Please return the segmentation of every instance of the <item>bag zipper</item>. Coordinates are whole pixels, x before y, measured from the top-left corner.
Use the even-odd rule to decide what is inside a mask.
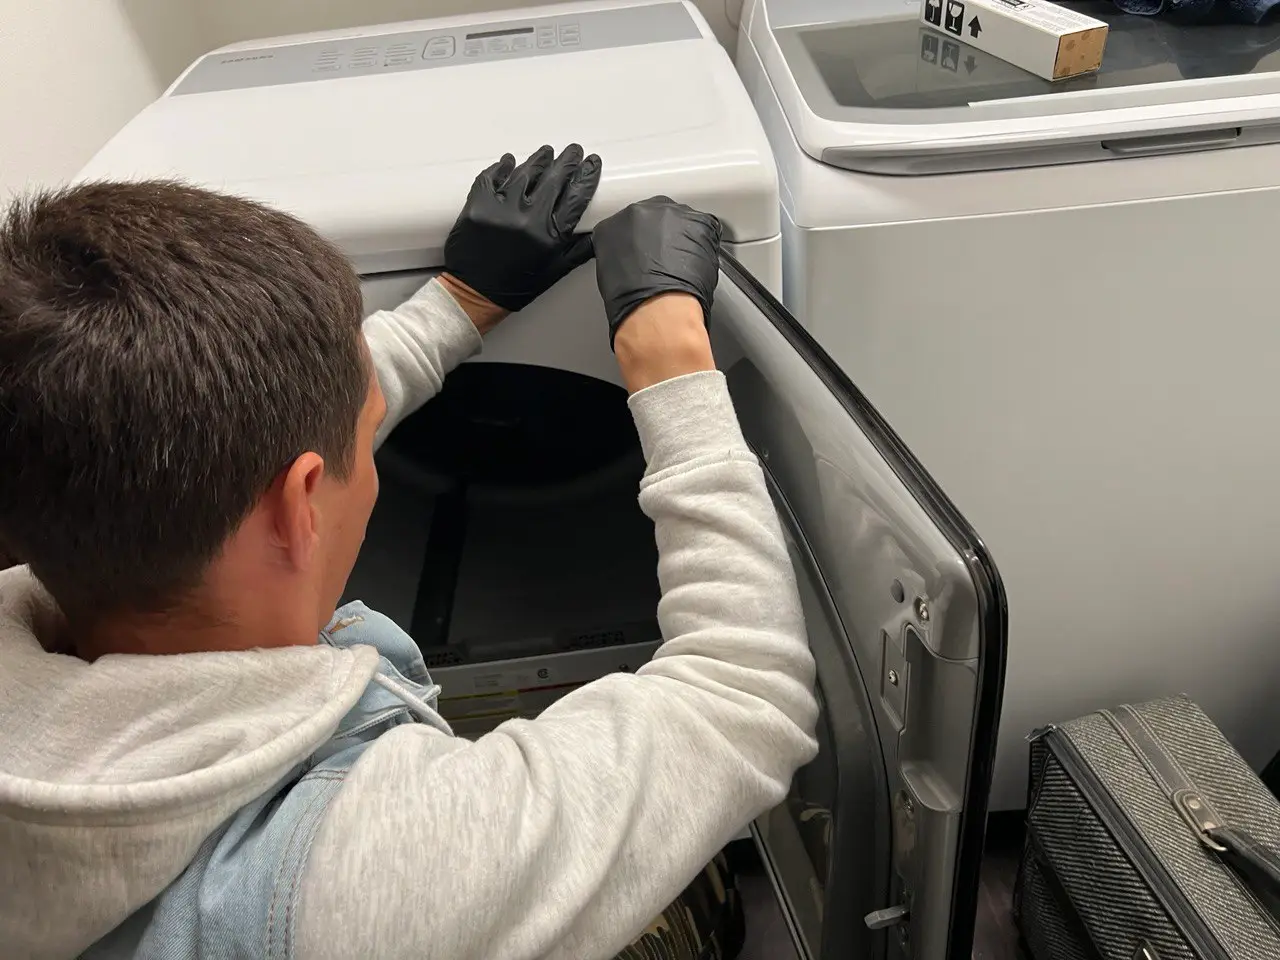
[[[1042,735],[1050,751],[1079,789],[1098,817],[1155,895],[1183,937],[1187,939],[1202,960],[1232,960],[1200,916],[1184,897],[1166,868],[1137,833],[1117,802],[1098,780],[1070,738],[1056,727],[1050,727]]]

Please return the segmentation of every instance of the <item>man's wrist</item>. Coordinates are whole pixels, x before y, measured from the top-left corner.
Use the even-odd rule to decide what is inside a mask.
[[[681,293],[666,293],[653,298],[634,310],[623,322],[615,334],[614,348],[626,387],[632,394],[661,382],[689,374],[716,369],[701,305],[692,295]]]
[[[489,332],[508,316],[509,312],[493,303],[469,286],[449,273],[441,273],[438,278],[440,283],[459,305],[482,336]]]

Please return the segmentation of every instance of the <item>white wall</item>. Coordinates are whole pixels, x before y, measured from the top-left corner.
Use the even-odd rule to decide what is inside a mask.
[[[0,209],[14,192],[33,184],[56,183],[75,173],[84,162],[141,107],[154,98],[201,47],[191,0],[0,0]]]
[[[32,185],[57,183],[74,174],[123,124],[164,89],[198,55],[226,43],[290,33],[530,5],[537,0],[0,0],[0,210],[14,192]],[[695,0],[723,42],[732,47],[741,0]]]

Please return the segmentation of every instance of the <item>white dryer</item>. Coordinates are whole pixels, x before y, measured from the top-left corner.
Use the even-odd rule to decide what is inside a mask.
[[[822,693],[821,753],[797,778],[790,800],[755,825],[802,957],[870,956],[887,943],[913,943],[915,957],[959,960],[969,954],[1004,651],[1004,610],[1001,583],[976,534],[864,399],[774,300],[781,274],[777,173],[764,132],[728,56],[690,3],[605,0],[267,40],[216,51],[199,60],[102,150],[81,178],[176,177],[275,204],[302,217],[344,249],[362,276],[368,310],[396,305],[440,269],[443,241],[476,173],[499,155],[576,141],[603,157],[603,180],[584,227],[648,195],[664,194],[715,213],[724,222],[728,253],[711,320],[714,343],[748,437],[765,462],[794,549]],[[644,662],[659,640],[654,532],[635,501],[643,464],[608,341],[592,266],[571,275],[489,337],[482,357],[450,374],[442,394],[397,426],[377,456],[383,486],[349,590],[411,631],[443,689],[442,709],[462,734],[475,735],[509,717],[531,715],[575,685]]]
[[[1012,638],[992,806],[1024,806],[1027,733],[1104,705],[1183,691],[1202,703],[1248,760],[1261,767],[1280,747],[1280,600],[1280,504],[1274,478],[1280,470],[1280,342],[1271,233],[1280,209],[1280,26],[1184,28],[1122,14],[1108,3],[1070,4],[1112,23],[1102,72],[1052,85],[918,23],[919,0],[747,0],[739,37],[737,65],[763,121],[779,165],[784,235],[784,301],[808,331],[867,395],[984,536],[1006,579]]]

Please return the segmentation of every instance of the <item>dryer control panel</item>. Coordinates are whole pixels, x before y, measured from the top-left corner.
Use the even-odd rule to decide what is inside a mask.
[[[343,38],[209,53],[195,64],[172,92],[172,96],[411,71],[516,58],[535,57],[700,38],[701,33],[682,3],[671,2],[570,13],[563,15],[485,23],[480,25],[387,34],[369,34]]]

